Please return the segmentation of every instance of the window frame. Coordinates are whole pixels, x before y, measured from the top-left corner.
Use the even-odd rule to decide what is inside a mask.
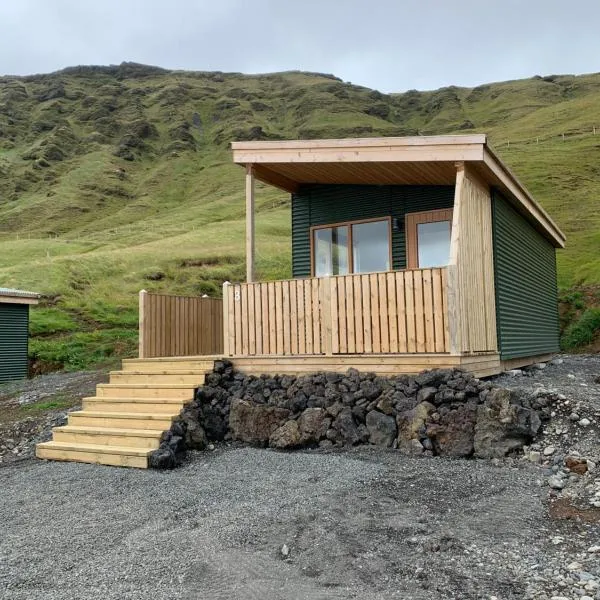
[[[450,235],[452,240],[453,214],[453,208],[446,208],[444,209],[436,209],[432,210],[408,213],[405,214],[406,260],[407,269],[417,269],[421,268],[418,263],[418,224],[446,221],[450,221]]]
[[[311,277],[316,277],[315,272],[315,254],[314,231],[322,229],[329,229],[344,226],[348,226],[348,260],[349,270],[348,275],[354,274],[353,245],[353,238],[352,225],[374,222],[387,221],[388,229],[389,262],[390,270],[393,270],[392,255],[392,216],[384,216],[378,217],[330,223],[319,225],[314,225],[310,227],[310,244],[311,266]],[[334,277],[342,275],[330,275]]]

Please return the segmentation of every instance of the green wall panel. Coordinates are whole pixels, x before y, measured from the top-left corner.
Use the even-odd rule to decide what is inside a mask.
[[[0,383],[27,377],[28,371],[28,329],[29,305],[0,303]]]
[[[359,185],[315,185],[303,185],[297,193],[292,195],[292,260],[294,277],[307,277],[311,274],[310,253],[310,226],[340,222],[390,216],[399,220],[399,230],[392,228],[392,256],[394,269],[406,268],[406,258],[404,218],[405,213],[437,209],[452,208],[454,200],[454,186],[381,186]]]
[[[498,341],[502,360],[556,352],[559,348],[559,329],[555,249],[532,225],[516,212],[499,192],[493,191],[493,237]]]

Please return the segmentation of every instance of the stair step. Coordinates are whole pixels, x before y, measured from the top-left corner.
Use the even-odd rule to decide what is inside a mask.
[[[83,397],[82,404],[84,410],[103,412],[147,413],[156,414],[168,414],[177,415],[188,401],[188,400],[180,398],[134,398],[100,397]]]
[[[147,468],[148,464],[148,456],[152,453],[153,449],[143,448],[123,447],[92,444],[84,444],[65,442],[50,441],[36,445],[36,457],[55,460],[72,461],[128,467]]]
[[[84,410],[68,413],[68,424],[78,426],[136,429],[156,430],[161,429],[164,431],[170,428],[175,415],[162,415],[154,413],[138,413],[110,412]]]
[[[163,431],[159,430],[134,429],[91,427],[68,425],[54,428],[52,429],[53,441],[64,443],[100,445],[106,445],[112,447],[125,447],[146,448],[155,449],[159,447],[161,438]]]
[[[211,357],[172,357],[140,359],[126,359],[122,361],[122,370],[127,371],[131,370],[138,371],[144,371],[148,370],[152,371],[166,369],[192,369],[201,370],[205,372],[212,371],[214,365],[214,361],[220,358],[216,356]]]
[[[198,387],[204,384],[205,379],[205,375],[204,371],[194,370],[177,370],[157,372],[146,371],[135,371],[116,371],[110,372],[110,384],[159,384],[163,385],[170,384],[190,384]]]
[[[110,384],[98,384],[96,390],[96,395],[100,397],[142,398],[147,397],[180,398],[193,399],[194,390],[201,385],[187,384],[148,384],[130,383]]]

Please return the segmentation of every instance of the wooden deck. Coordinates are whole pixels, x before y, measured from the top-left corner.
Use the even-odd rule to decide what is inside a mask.
[[[349,354],[345,355],[328,356],[318,355],[230,357],[235,369],[241,372],[254,375],[267,374],[271,375],[280,374],[296,375],[313,373],[323,371],[345,373],[350,367],[365,372],[374,372],[383,376],[391,376],[401,374],[416,374],[424,370],[454,368],[461,368],[469,371],[479,378],[500,373],[503,368],[498,354],[484,354],[477,356],[453,356],[449,354],[399,354],[395,355],[385,354]]]

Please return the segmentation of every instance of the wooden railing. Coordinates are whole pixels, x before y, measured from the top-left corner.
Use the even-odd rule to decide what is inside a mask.
[[[443,353],[449,351],[446,285],[446,268],[434,268],[391,272],[244,284],[225,284],[224,289],[225,354],[232,356],[273,355],[393,353]]]
[[[153,294],[141,290],[139,297],[139,358],[179,356],[193,356],[217,354],[223,354],[223,300],[214,298],[189,297]]]

